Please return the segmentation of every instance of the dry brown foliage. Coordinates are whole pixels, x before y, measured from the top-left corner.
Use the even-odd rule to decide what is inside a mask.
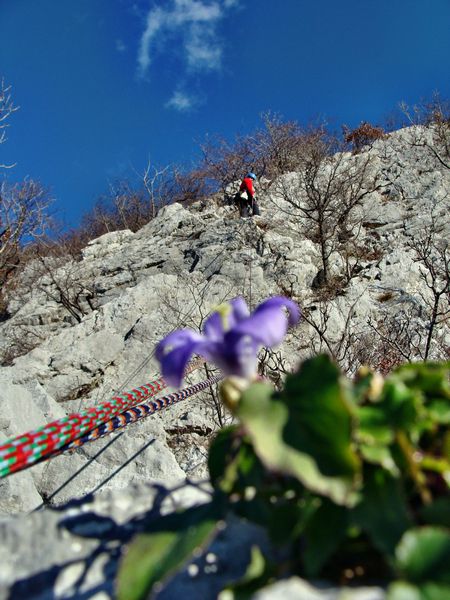
[[[357,128],[350,130],[347,126],[343,126],[343,130],[345,142],[351,145],[355,153],[360,151],[365,146],[371,146],[373,142],[379,139],[383,139],[386,135],[382,127],[375,126],[367,122],[362,122]]]

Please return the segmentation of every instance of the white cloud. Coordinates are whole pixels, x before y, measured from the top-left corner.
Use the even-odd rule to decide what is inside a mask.
[[[158,7],[149,12],[147,16],[146,28],[140,41],[140,45],[138,55],[138,63],[140,72],[143,76],[147,71],[150,65],[150,56],[151,44],[160,31],[165,28],[167,15],[163,10]]]
[[[192,70],[217,70],[221,67],[222,49],[215,39],[215,31],[210,27],[195,25],[190,29],[185,41],[186,58],[188,67]]]
[[[180,91],[176,91],[173,95],[171,99],[166,103],[166,108],[172,108],[178,111],[182,112],[186,112],[192,109],[196,103],[195,99],[184,92]]]
[[[177,38],[180,43],[186,69],[192,71],[210,71],[220,69],[222,58],[222,45],[217,32],[217,26],[224,17],[227,10],[237,5],[237,0],[167,0],[149,11],[146,18],[145,29],[140,40],[138,55],[138,71],[141,76],[148,74],[153,58],[164,46],[168,38]]]

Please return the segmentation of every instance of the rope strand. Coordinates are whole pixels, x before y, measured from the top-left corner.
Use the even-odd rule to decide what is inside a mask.
[[[86,434],[72,441],[52,450],[47,450],[44,452],[35,452],[24,456],[22,460],[16,462],[9,466],[9,469],[3,468],[0,472],[0,478],[26,469],[39,463],[53,458],[67,451],[78,449],[85,444],[99,439],[113,432],[152,414],[188,398],[223,379],[223,375],[216,375],[216,376],[175,392],[156,399],[150,402],[131,407],[91,430]]]
[[[163,377],[122,394],[114,396],[108,401],[97,406],[80,412],[71,414],[37,429],[10,439],[0,446],[0,478],[21,469],[23,465],[33,464],[59,448],[86,434],[93,429],[108,421],[114,416],[140,403],[153,396],[166,387]],[[188,372],[191,372],[202,364],[198,361],[189,367]]]

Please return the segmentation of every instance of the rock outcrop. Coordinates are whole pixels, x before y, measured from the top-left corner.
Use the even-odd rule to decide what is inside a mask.
[[[158,340],[175,327],[186,326],[198,328],[213,306],[241,294],[252,307],[270,295],[287,294],[300,303],[306,319],[287,339],[277,359],[290,369],[303,357],[321,349],[333,352],[345,370],[351,373],[378,347],[383,354],[384,325],[404,317],[420,352],[430,326],[430,305],[434,302],[420,261],[411,244],[430,225],[436,247],[442,247],[450,237],[449,203],[450,173],[425,147],[412,147],[409,140],[415,131],[408,129],[393,133],[364,152],[379,183],[356,208],[350,245],[344,235],[330,253],[329,265],[335,288],[324,286],[320,246],[281,191],[294,183],[296,174],[286,174],[258,192],[262,216],[241,220],[235,208],[213,199],[196,202],[186,208],[179,204],[164,207],[156,218],[136,233],[124,231],[110,233],[88,243],[79,262],[71,260],[56,262],[52,277],[29,264],[9,301],[10,319],[1,325],[0,350],[10,363],[0,369],[0,441],[107,399],[118,390],[125,390],[152,380],[159,371],[152,352]],[[91,542],[95,536],[79,534],[74,520],[68,545],[62,532],[75,506],[78,514],[89,514],[91,502],[105,503],[102,517],[94,518],[96,532],[107,531],[109,541],[123,534],[120,524],[151,508],[153,495],[141,492],[145,485],[177,486],[190,477],[206,477],[205,459],[208,437],[221,420],[209,394],[205,393],[131,426],[117,434],[0,481],[0,507],[2,535],[1,583],[14,597],[32,597],[45,578],[56,597],[89,597],[95,590],[110,594],[110,579],[117,563]],[[430,358],[442,356],[450,346],[449,326],[444,321],[435,328]],[[55,280],[67,296],[77,284],[78,302],[75,315],[55,292]],[[45,564],[31,554],[44,538]],[[277,361],[267,364],[266,376],[276,378]],[[207,377],[203,368],[188,378],[194,382]],[[350,167],[362,157],[349,154],[343,158]],[[36,510],[32,515],[7,517]],[[22,588],[28,595],[14,596]],[[115,511],[123,512],[115,522]],[[19,567],[18,556],[26,556]]]

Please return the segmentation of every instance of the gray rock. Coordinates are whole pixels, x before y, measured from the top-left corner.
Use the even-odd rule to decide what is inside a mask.
[[[164,207],[156,218],[136,233],[128,231],[112,232],[88,243],[79,262],[66,258],[51,259],[54,278],[79,286],[81,300],[75,316],[57,299],[54,282],[33,263],[27,265],[9,302],[10,319],[0,325],[0,354],[9,358],[8,366],[0,368],[0,439],[5,439],[109,399],[114,394],[155,379],[159,372],[153,353],[156,342],[174,328],[188,326],[197,329],[214,306],[239,294],[253,307],[270,295],[288,294],[298,301],[308,316],[279,349],[286,369],[293,368],[301,358],[333,347],[343,369],[352,375],[366,355],[378,347],[376,329],[399,315],[408,320],[408,326],[424,339],[429,327],[431,294],[408,242],[417,238],[434,218],[435,236],[442,244],[450,238],[450,174],[425,147],[411,147],[413,140],[432,140],[432,131],[411,128],[392,133],[361,155],[342,154],[342,165],[355,166],[368,155],[372,159],[371,170],[378,173],[383,187],[367,196],[355,216],[362,224],[349,247],[337,242],[330,259],[330,273],[343,289],[326,299],[322,288],[312,289],[312,283],[322,266],[319,247],[294,210],[280,195],[280,186],[290,186],[299,174],[291,173],[265,185],[258,195],[263,215],[242,220],[233,206],[223,205],[215,197],[184,207],[179,204]],[[107,507],[103,518],[127,522],[122,508],[136,502],[139,515],[150,508],[133,486],[147,482],[171,486],[189,477],[206,477],[205,461],[210,433],[218,428],[219,417],[209,394],[205,393],[128,427],[120,434],[89,444],[72,454],[63,455],[0,482],[0,514],[3,520],[0,572],[4,597],[26,589],[29,597],[109,595],[117,558],[96,550],[101,542],[67,533],[58,520],[75,506],[69,502],[78,497],[77,511],[90,511],[90,503]],[[169,585],[162,598],[179,597],[187,590],[207,599],[207,589],[218,591],[224,579],[196,579],[186,573]],[[450,331],[445,321],[437,327],[431,358],[439,358],[449,345]],[[223,574],[238,572],[239,544],[227,538]],[[318,590],[296,580],[278,584],[282,594],[315,594]],[[25,517],[7,519],[4,515],[31,511],[43,501],[53,507]],[[347,339],[359,340],[359,353],[345,354]],[[194,383],[206,376],[203,369],[188,377]],[[252,530],[246,540],[260,534]],[[242,541],[242,553],[250,549]]]
[[[278,582],[267,587],[256,593],[252,596],[252,600],[358,600],[384,600],[386,597],[385,591],[378,587],[334,588],[328,585],[323,584],[319,587],[297,577],[292,578]],[[219,600],[226,600],[224,597]]]

